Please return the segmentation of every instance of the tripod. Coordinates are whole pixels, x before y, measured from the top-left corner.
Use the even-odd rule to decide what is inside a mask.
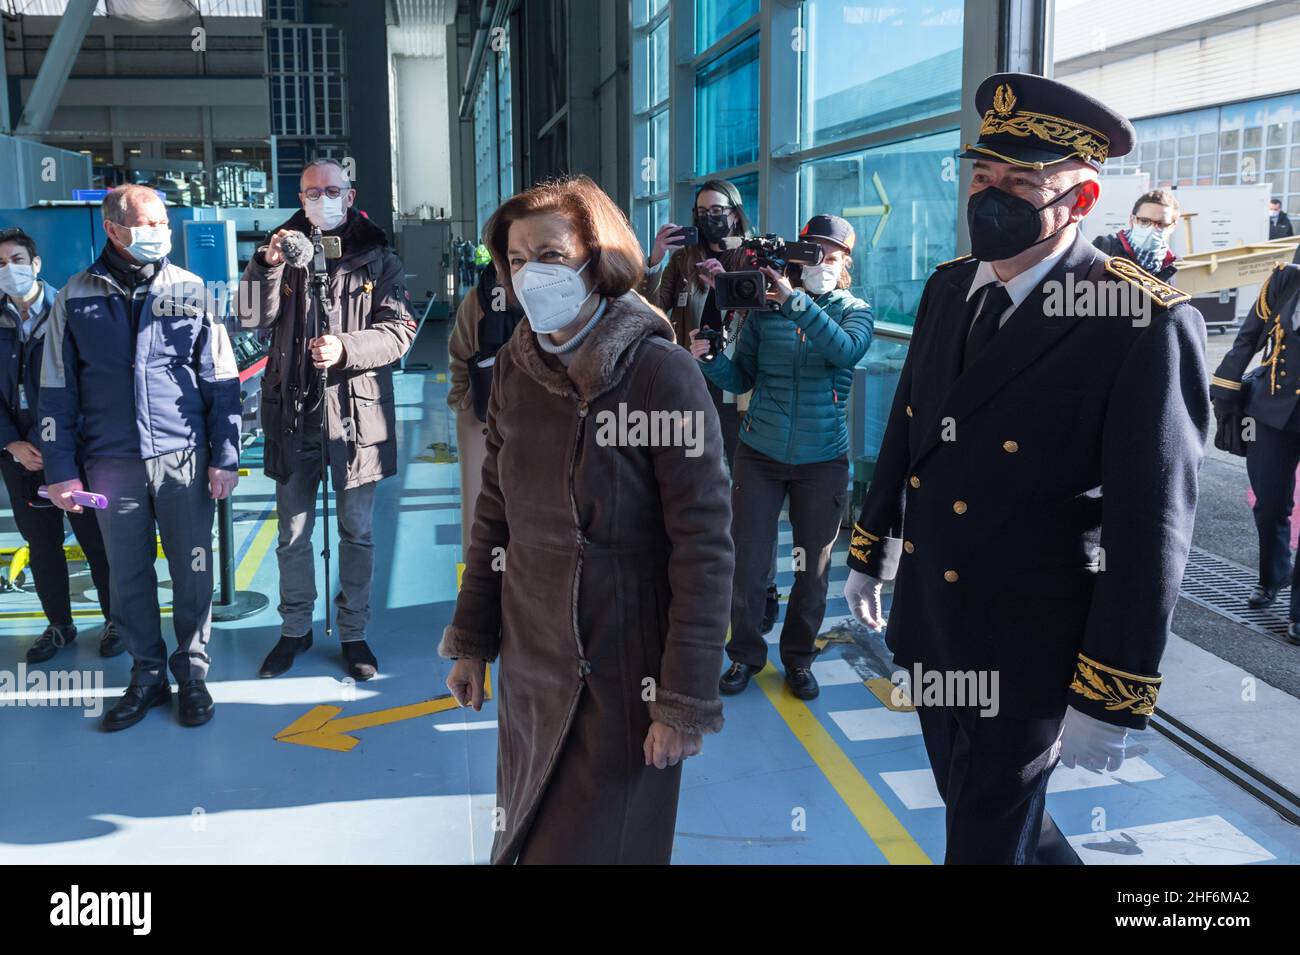
[[[324,540],[322,554],[324,561],[325,631],[326,641],[332,636],[332,594],[330,564],[331,558],[330,513],[330,472],[328,455],[329,429],[329,416],[327,394],[328,368],[320,368],[321,481],[323,508]],[[326,258],[321,231],[317,226],[312,232],[313,259],[310,280],[311,292],[316,305],[313,339],[317,339],[329,332],[328,308],[329,298],[329,279],[326,266]],[[310,347],[306,351],[310,357]]]

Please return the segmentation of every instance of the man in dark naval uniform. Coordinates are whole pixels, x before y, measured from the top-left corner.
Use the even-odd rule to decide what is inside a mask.
[[[1124,258],[1105,257],[1080,234],[1078,224],[1096,205],[1102,161],[1131,151],[1135,134],[1127,120],[1095,100],[1059,83],[1030,74],[997,74],[982,82],[975,100],[983,119],[978,142],[961,154],[975,162],[967,209],[973,255],[938,267],[925,286],[872,482],[851,539],[846,597],[858,619],[880,627],[880,579],[896,579],[886,640],[897,662],[913,674],[912,693],[934,775],[947,809],[947,863],[1079,863],[1079,858],[1044,809],[1048,778],[1058,761],[1100,772],[1120,767],[1128,729],[1145,727],[1161,681],[1159,666],[1191,541],[1199,470],[1210,419],[1202,318],[1180,293]],[[995,688],[992,706],[966,692],[977,678]]]
[[[1265,281],[1251,313],[1246,317],[1232,346],[1212,376],[1210,391],[1218,423],[1215,446],[1246,457],[1248,476],[1256,497],[1253,511],[1259,539],[1259,579],[1248,598],[1248,606],[1258,609],[1273,604],[1281,588],[1291,581],[1289,641],[1300,645],[1300,585],[1289,544],[1296,470],[1300,463],[1300,382],[1295,375],[1288,377],[1285,352],[1290,344],[1293,356],[1300,353],[1297,304],[1300,299],[1300,265],[1278,265]],[[1264,348],[1262,364],[1249,375],[1243,375],[1254,354]]]

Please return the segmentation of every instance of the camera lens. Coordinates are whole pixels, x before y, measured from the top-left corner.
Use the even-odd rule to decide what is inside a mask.
[[[736,291],[738,296],[745,299],[751,299],[756,296],[758,289],[753,279],[746,278],[736,282]]]

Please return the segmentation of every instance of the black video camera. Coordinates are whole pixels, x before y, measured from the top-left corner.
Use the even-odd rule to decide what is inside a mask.
[[[788,241],[777,235],[767,234],[745,239],[724,240],[726,247],[743,249],[756,267],[765,266],[783,274],[790,265],[815,265],[821,262],[824,254],[821,246],[811,241]],[[771,306],[766,297],[769,285],[766,275],[756,269],[724,273],[715,276],[714,285],[717,308],[721,311],[763,309]]]

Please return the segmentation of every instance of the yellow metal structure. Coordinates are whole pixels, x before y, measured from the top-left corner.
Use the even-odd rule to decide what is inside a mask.
[[[1176,261],[1177,274],[1170,282],[1179,289],[1193,295],[1260,284],[1278,263],[1291,263],[1300,243],[1300,236],[1296,236],[1248,244],[1232,248],[1190,254]]]

